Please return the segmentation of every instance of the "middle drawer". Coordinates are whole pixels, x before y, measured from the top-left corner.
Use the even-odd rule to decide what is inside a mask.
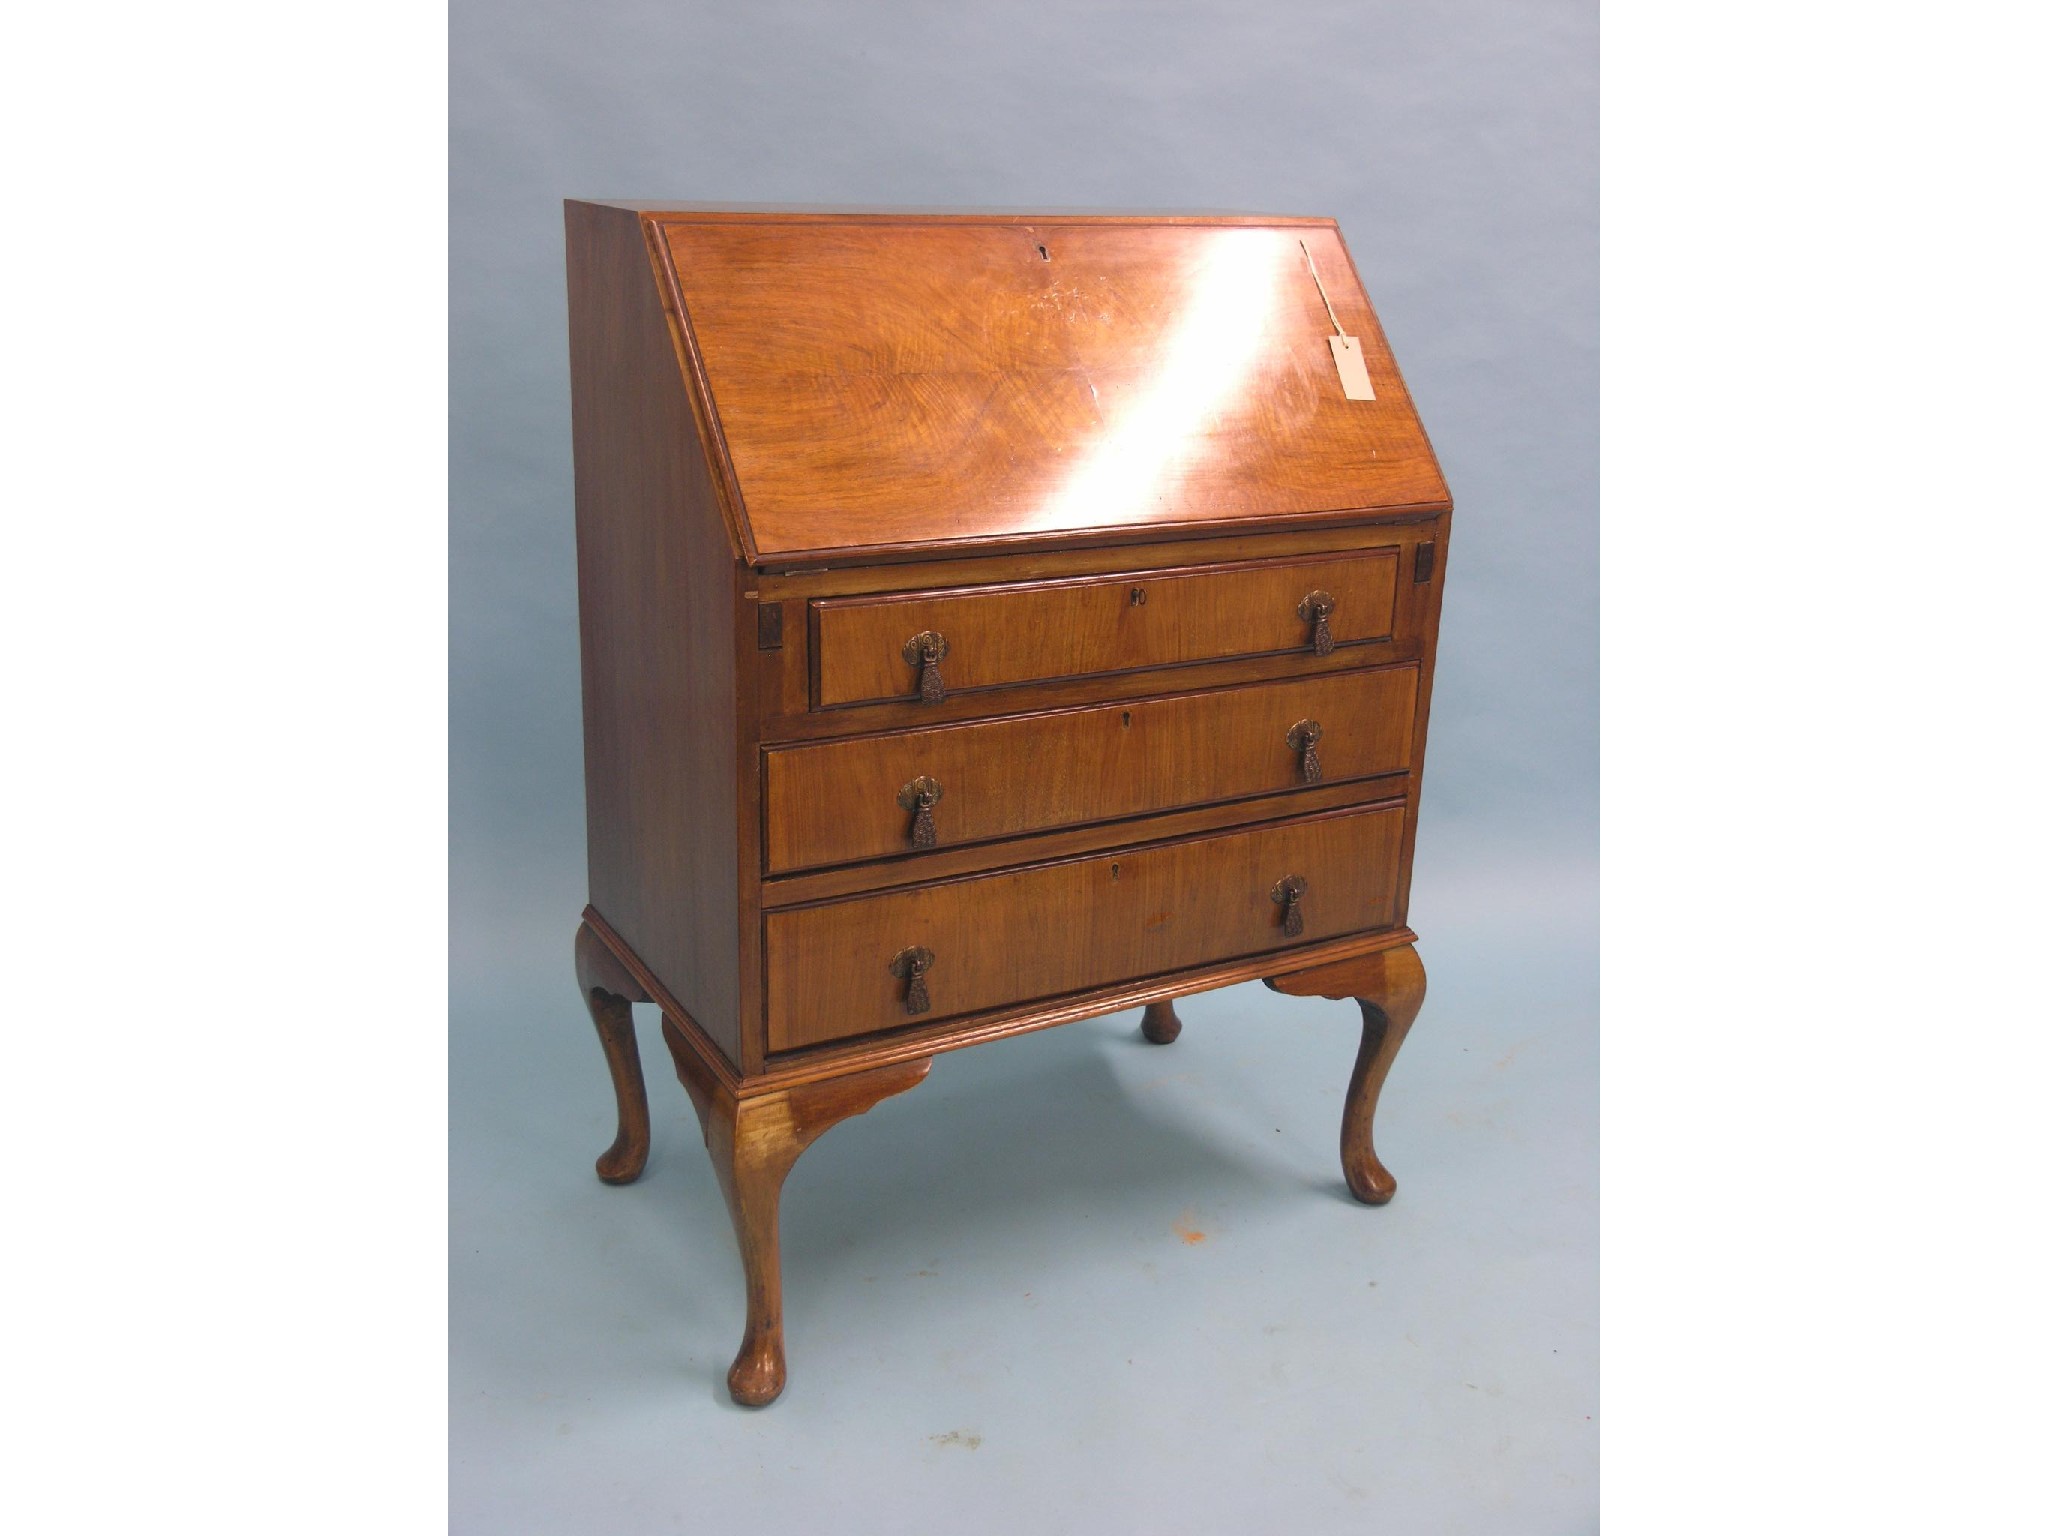
[[[919,789],[929,802],[930,846],[944,847],[1402,771],[1410,764],[1419,671],[1401,666],[767,750],[765,756],[766,864],[769,875],[915,852]]]

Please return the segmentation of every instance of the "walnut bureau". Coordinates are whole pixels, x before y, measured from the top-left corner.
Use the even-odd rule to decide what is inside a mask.
[[[921,1082],[939,1052],[1140,1005],[1147,1039],[1174,1040],[1174,997],[1257,978],[1285,994],[1358,999],[1365,1025],[1339,1134],[1343,1171],[1358,1200],[1380,1204],[1395,1190],[1371,1137],[1380,1087],[1424,996],[1406,908],[1452,501],[1335,223],[1290,217],[851,214],[574,201],[566,214],[590,893],[574,958],[616,1088],[620,1132],[597,1170],[610,1183],[637,1178],[648,1154],[648,1114],[630,1004],[652,1002],[731,1210],[747,1282],[745,1335],[727,1382],[737,1402],[767,1404],[785,1384],[778,1228],[779,1190],[800,1153],[833,1125]]]

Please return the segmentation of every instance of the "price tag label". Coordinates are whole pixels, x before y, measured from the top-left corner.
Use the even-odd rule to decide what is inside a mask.
[[[1346,333],[1321,282],[1305,240],[1299,243],[1312,278],[1336,332],[1328,341],[1346,399],[1370,401],[1375,398],[1359,339]]]
[[[1346,399],[1371,401],[1375,397],[1358,337],[1349,335],[1334,335],[1328,339]]]

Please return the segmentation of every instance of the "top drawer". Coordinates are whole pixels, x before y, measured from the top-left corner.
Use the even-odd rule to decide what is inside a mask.
[[[1094,674],[1108,674],[1295,651],[1323,648],[1387,640],[1393,633],[1398,550],[1392,547],[1339,555],[815,602],[817,705],[824,707],[920,698],[929,652],[938,651],[936,691],[943,694]]]

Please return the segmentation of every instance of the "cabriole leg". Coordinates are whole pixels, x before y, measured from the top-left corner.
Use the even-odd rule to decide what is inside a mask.
[[[1361,1043],[1347,1093],[1340,1136],[1340,1151],[1347,1184],[1358,1201],[1375,1205],[1389,1202],[1397,1188],[1395,1179],[1378,1158],[1373,1143],[1373,1124],[1382,1084],[1423,1002],[1427,984],[1423,966],[1412,946],[1403,946],[1371,955],[1269,979],[1267,986],[1290,995],[1356,999],[1364,1016]]]
[[[648,1105],[631,1012],[631,1003],[648,1001],[647,995],[587,924],[580,925],[575,940],[575,964],[579,988],[589,1009],[609,1066],[617,1100],[619,1127],[613,1144],[596,1162],[599,1178],[610,1184],[627,1184],[638,1178],[646,1165],[650,1138]]]
[[[785,1178],[803,1151],[833,1125],[921,1082],[930,1069],[929,1057],[741,1098],[735,1096],[700,1057],[695,1044],[666,1016],[662,1031],[675,1059],[678,1076],[697,1108],[707,1147],[732,1218],[746,1279],[747,1317],[744,1338],[726,1379],[734,1401],[749,1407],[765,1406],[781,1394],[787,1375],[782,1326],[778,1203]]]
[[[1175,1042],[1181,1031],[1181,1023],[1174,1010],[1172,999],[1163,999],[1147,1005],[1141,1023],[1141,1031],[1145,1039],[1155,1044],[1163,1045]]]

